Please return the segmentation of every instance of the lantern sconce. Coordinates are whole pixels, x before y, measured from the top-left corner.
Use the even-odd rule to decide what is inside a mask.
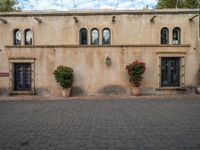
[[[121,49],[121,55],[122,53],[123,55],[125,50],[123,46]]]
[[[105,60],[106,60],[106,65],[110,66],[111,64],[111,59],[108,55]]]

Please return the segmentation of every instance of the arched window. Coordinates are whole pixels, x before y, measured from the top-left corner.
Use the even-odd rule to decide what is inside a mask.
[[[32,41],[33,35],[31,29],[26,29],[24,33],[25,37],[24,35],[25,41],[25,45],[32,45]]]
[[[173,29],[173,44],[180,44],[181,43],[181,39],[180,36],[181,38],[180,28],[177,27]]]
[[[80,33],[79,37],[80,35],[80,45],[87,45],[87,29],[83,28],[81,29],[79,35]]]
[[[92,29],[91,34],[91,44],[94,45],[98,45],[99,43],[99,33],[98,29]]]
[[[15,29],[13,34],[14,44],[15,45],[21,45],[21,31],[19,29]]]
[[[110,44],[111,39],[110,41],[111,38],[110,33],[110,29],[106,28],[104,30],[103,28],[102,36],[103,36],[102,40],[102,44]]]
[[[161,29],[161,44],[169,44],[169,32],[168,28],[165,27]]]

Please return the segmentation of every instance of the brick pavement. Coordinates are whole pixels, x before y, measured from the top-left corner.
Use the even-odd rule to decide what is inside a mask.
[[[200,150],[200,99],[196,98],[190,99],[184,98],[182,99],[166,100],[153,99],[145,100],[141,99],[129,100],[131,99],[115,100],[75,100],[43,101],[0,101],[0,150],[78,150],[158,150],[166,150],[170,149],[175,150],[179,149],[182,150]]]

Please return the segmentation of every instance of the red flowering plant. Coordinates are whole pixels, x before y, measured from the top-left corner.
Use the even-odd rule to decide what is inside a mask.
[[[142,76],[146,70],[145,64],[146,66],[146,64],[137,60],[133,62],[126,66],[126,70],[128,71],[129,77],[130,75],[129,81],[135,85],[137,87],[139,87],[141,82],[143,78]]]
[[[60,84],[63,89],[67,89],[67,88],[71,87],[71,86],[73,82],[73,69],[69,67],[61,65],[59,65],[53,73],[57,82]]]

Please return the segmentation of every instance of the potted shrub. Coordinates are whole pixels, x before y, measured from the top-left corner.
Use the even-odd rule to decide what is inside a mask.
[[[133,86],[131,90],[131,94],[135,96],[139,96],[140,94],[140,90],[139,86],[141,85],[141,81],[143,80],[142,74],[143,75],[146,69],[145,64],[146,66],[146,64],[137,60],[135,61],[132,62],[134,63],[130,63],[130,64],[126,66],[126,69],[130,78],[129,77],[129,81],[133,84]]]
[[[58,84],[59,83],[60,85],[63,89],[62,94],[64,97],[68,97],[70,93],[72,82],[73,84],[73,69],[69,67],[61,65],[59,65],[53,73]]]

